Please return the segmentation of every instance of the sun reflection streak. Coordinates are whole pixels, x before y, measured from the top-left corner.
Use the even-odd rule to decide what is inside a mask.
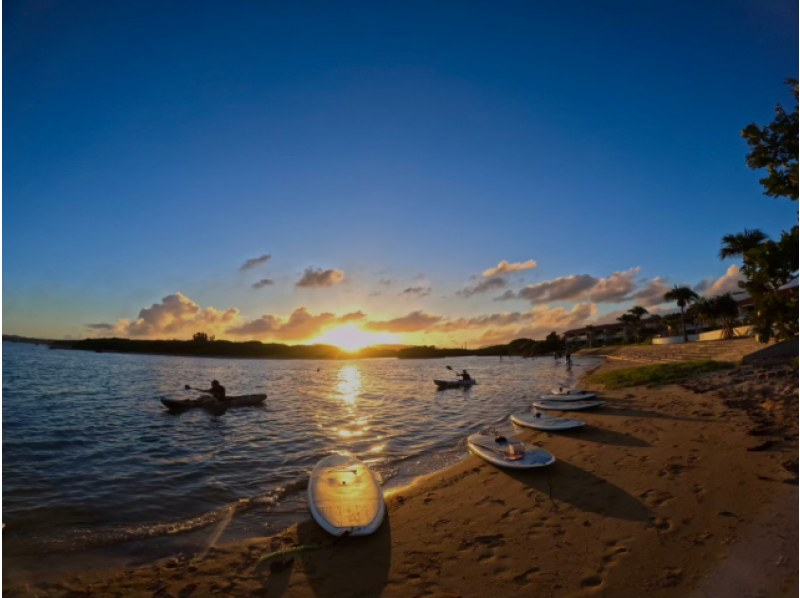
[[[361,372],[358,367],[351,365],[345,365],[338,371],[338,379],[337,390],[342,401],[349,405],[354,405],[361,388]]]

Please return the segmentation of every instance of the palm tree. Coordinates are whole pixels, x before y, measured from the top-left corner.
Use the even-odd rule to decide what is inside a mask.
[[[633,331],[635,330],[636,320],[635,316],[629,313],[624,313],[616,319],[624,325],[623,331],[625,339],[625,342],[629,342]]]
[[[721,325],[722,329],[722,338],[726,340],[734,337],[734,328],[739,316],[739,312],[738,303],[733,298],[730,293],[714,297],[711,301],[716,317]]]
[[[688,342],[688,336],[686,328],[685,309],[688,304],[697,300],[699,296],[694,291],[687,287],[680,287],[676,285],[671,290],[664,294],[664,301],[675,301],[680,309],[682,326],[684,339],[684,342]]]
[[[722,240],[723,245],[719,253],[720,259],[741,256],[746,263],[747,261],[746,256],[749,251],[761,245],[764,241],[768,239],[767,235],[758,229],[746,229],[741,233],[725,235]]]
[[[629,309],[627,313],[631,315],[633,318],[632,322],[634,330],[635,337],[637,342],[641,342],[642,317],[649,313],[645,308],[637,305]]]

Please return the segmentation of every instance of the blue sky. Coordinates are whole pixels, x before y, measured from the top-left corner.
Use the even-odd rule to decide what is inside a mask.
[[[197,2],[193,3],[10,1],[3,3],[4,172],[3,201],[3,332],[30,336],[75,337],[115,334],[134,337],[186,338],[202,328],[226,338],[306,342],[347,323],[406,342],[489,342],[609,320],[638,302],[660,313],[673,309],[654,300],[662,286],[735,283],[735,262],[717,259],[721,236],[756,227],[774,236],[798,221],[795,203],[763,196],[758,173],[745,167],[746,145],[738,133],[750,122],[769,123],[777,103],[794,106],[785,78],[798,75],[797,5],[793,2],[568,3],[544,7],[539,3]],[[514,271],[482,274],[500,263],[529,264]],[[242,271],[245,261],[269,255],[268,259]],[[308,271],[310,284],[297,285]]]

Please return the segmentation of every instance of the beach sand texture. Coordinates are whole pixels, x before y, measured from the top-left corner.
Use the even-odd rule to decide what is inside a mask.
[[[472,456],[455,466],[387,496],[388,519],[374,536],[333,540],[309,519],[274,537],[212,547],[203,557],[177,557],[133,569],[77,575],[67,579],[23,583],[4,587],[4,596],[154,596],[374,597],[606,596],[611,597],[793,597],[798,595],[797,376],[788,368],[742,367],[675,385],[604,392],[605,407],[580,414],[588,425],[584,429],[552,435],[519,427],[519,438],[551,451],[559,460],[553,466],[528,472],[503,471]],[[259,566],[259,558],[275,549],[320,545]],[[609,361],[603,368],[632,365]]]

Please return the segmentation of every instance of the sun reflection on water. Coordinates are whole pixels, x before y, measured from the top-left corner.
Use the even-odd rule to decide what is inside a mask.
[[[361,388],[361,371],[354,365],[345,365],[338,371],[338,379],[337,390],[342,401],[349,405],[354,405]]]

